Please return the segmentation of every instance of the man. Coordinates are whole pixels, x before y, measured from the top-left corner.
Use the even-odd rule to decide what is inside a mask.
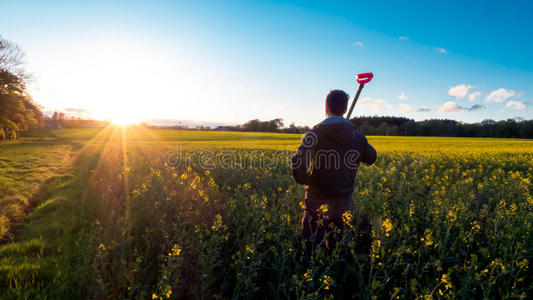
[[[303,226],[302,234],[306,244],[303,256],[308,259],[316,245],[320,244],[328,230],[328,225],[333,224],[342,231],[343,225],[343,213],[353,210],[353,203],[352,194],[354,190],[354,182],[358,167],[361,162],[371,165],[376,161],[376,151],[368,142],[365,136],[354,127],[356,126],[342,116],[347,110],[349,98],[348,94],[341,90],[333,90],[327,95],[325,109],[327,118],[306,134],[298,151],[292,159],[292,174],[296,182],[305,186],[306,191],[304,201],[305,209],[302,220]],[[332,249],[331,241],[326,241],[326,247],[329,253]]]

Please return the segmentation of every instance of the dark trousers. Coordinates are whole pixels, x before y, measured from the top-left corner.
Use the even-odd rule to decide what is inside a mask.
[[[345,196],[332,196],[325,194],[313,192],[306,192],[304,202],[305,206],[305,210],[303,214],[302,223],[303,227],[302,234],[306,244],[305,255],[309,257],[314,248],[323,242],[325,247],[330,251],[334,248],[335,239],[330,232],[336,228],[340,229],[341,235],[344,228],[342,216],[346,211],[353,211],[353,202],[351,193]],[[320,208],[327,204],[327,212]],[[329,237],[327,241],[323,241],[327,232]]]
[[[347,211],[353,212],[354,207],[352,194],[344,196],[332,196],[325,194],[314,192],[306,192],[304,201],[305,207],[302,220],[303,229],[302,230],[302,235],[305,242],[304,257],[304,264],[309,260],[315,248],[319,245],[324,246],[329,255],[336,246],[336,241],[343,236],[344,227],[345,227],[342,216]],[[349,238],[355,238],[358,250],[357,252],[362,253],[369,252],[371,241],[370,233],[371,229],[366,216],[359,220],[352,220],[352,224],[357,225],[358,236]],[[320,207],[325,204],[327,205],[327,213],[324,213]],[[339,229],[340,234],[337,236],[331,232]],[[347,256],[346,251],[341,251],[342,256]],[[347,260],[351,261],[350,257],[342,257]],[[326,235],[328,236],[327,240],[323,240]]]

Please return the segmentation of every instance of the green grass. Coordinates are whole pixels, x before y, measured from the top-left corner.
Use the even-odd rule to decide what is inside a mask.
[[[11,225],[21,220],[24,215],[25,210],[35,204],[44,188],[45,183],[49,178],[62,172],[70,167],[74,153],[73,144],[60,143],[55,140],[48,140],[38,141],[27,139],[20,139],[22,140],[0,142],[0,240],[6,233]]]
[[[88,175],[79,166],[64,174],[50,178],[47,183],[47,191],[41,195],[40,202],[17,227],[15,241],[0,246],[0,285],[8,288],[0,291],[0,297],[4,299],[38,299],[42,298],[63,299],[74,298],[81,294],[84,290],[83,280],[85,276],[88,238],[85,234],[88,230],[84,228],[85,224],[80,209],[80,201],[86,187]]]

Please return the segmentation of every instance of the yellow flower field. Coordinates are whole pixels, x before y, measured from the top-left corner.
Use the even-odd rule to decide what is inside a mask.
[[[31,290],[24,290],[24,280],[31,277],[34,287],[38,282],[51,295],[109,298],[299,298],[380,298],[455,297],[476,298],[526,297],[533,292],[531,262],[533,251],[533,141],[496,139],[405,137],[368,137],[378,152],[378,161],[373,167],[362,166],[357,177],[353,213],[344,215],[343,220],[348,226],[331,256],[320,250],[307,268],[300,263],[302,244],[300,236],[303,188],[293,182],[287,161],[300,143],[301,135],[286,134],[150,130],[140,127],[110,127],[102,130],[57,130],[53,133],[60,139],[81,145],[73,171],[76,175],[71,185],[80,191],[68,200],[75,204],[70,208],[80,225],[66,234],[83,236],[76,245],[68,245],[60,255],[49,249],[48,235],[42,235],[44,254],[68,261],[86,271],[75,273],[64,271],[61,265],[45,264],[42,259],[34,261],[35,268],[26,270],[12,256],[20,248],[10,245],[0,247],[0,257],[4,262],[0,275],[0,281],[12,287],[3,294],[7,296],[32,295]],[[372,239],[370,255],[361,255],[358,249],[361,233],[360,221],[369,219]],[[62,280],[72,288],[53,288]],[[72,252],[81,253],[82,259],[73,259]],[[351,260],[347,262],[341,253],[350,253]],[[80,287],[73,282],[84,282]],[[25,247],[21,240],[18,247]]]

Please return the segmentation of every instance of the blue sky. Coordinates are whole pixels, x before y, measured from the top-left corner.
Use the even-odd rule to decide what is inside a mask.
[[[530,35],[533,24],[533,4],[523,1],[500,2],[494,1],[352,1],[331,3],[320,1],[196,1],[185,2],[165,1],[93,1],[89,3],[69,1],[4,1],[0,2],[0,35],[19,44],[26,53],[27,68],[36,76],[31,88],[35,99],[48,110],[62,109],[72,112],[82,112],[96,118],[118,118],[127,119],[158,118],[238,123],[255,118],[263,119],[284,118],[286,124],[311,125],[323,119],[323,100],[329,90],[341,88],[354,96],[356,88],[354,74],[362,72],[374,72],[375,78],[364,90],[354,114],[404,116],[416,119],[447,118],[470,122],[491,118],[498,120],[516,117],[533,118],[533,40]]]

